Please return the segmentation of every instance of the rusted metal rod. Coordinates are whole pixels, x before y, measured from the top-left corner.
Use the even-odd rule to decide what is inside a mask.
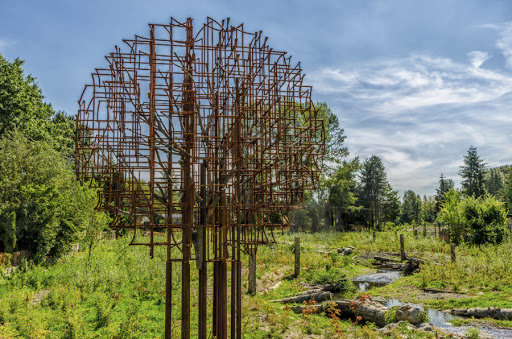
[[[76,167],[78,180],[99,189],[98,207],[112,215],[112,227],[117,231],[122,228],[132,232],[131,245],[148,246],[151,258],[157,246],[166,246],[166,306],[165,337],[170,338],[172,331],[172,284],[181,284],[181,337],[208,337],[206,292],[209,278],[214,280],[212,334],[220,338],[232,337],[241,338],[241,253],[255,252],[258,246],[274,242],[274,230],[290,225],[289,212],[304,204],[305,192],[317,185],[325,151],[325,128],[311,100],[311,87],[305,85],[300,64],[293,64],[285,52],[270,47],[261,32],[247,32],[242,25],[232,25],[229,19],[218,21],[208,18],[204,24],[194,27],[192,19],[181,22],[171,17],[169,24],[149,24],[149,35],[126,39],[106,57],[106,65],[95,70],[80,99],[76,123]],[[191,262],[194,258],[199,272],[198,333],[190,333]],[[172,280],[173,261],[182,267],[181,283]],[[227,301],[231,301],[231,321],[228,327]],[[213,264],[213,278],[208,276],[208,262]],[[228,275],[232,286],[228,292]]]

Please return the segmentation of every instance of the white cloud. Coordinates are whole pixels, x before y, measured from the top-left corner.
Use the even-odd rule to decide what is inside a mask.
[[[422,53],[417,53],[401,58],[354,63],[342,66],[326,67],[308,77],[314,89],[339,115],[347,136],[347,144],[352,154],[365,158],[375,154],[383,159],[391,185],[402,192],[410,188],[418,194],[434,194],[438,183],[440,172],[460,183],[458,172],[464,155],[471,144],[478,147],[479,155],[494,166],[512,162],[512,150],[509,146],[512,140],[509,126],[512,119],[509,109],[512,105],[512,73],[506,68],[486,67],[486,62],[492,58],[491,51],[474,50],[467,53],[467,60],[459,60]],[[500,34],[496,44],[506,59],[508,67],[512,68],[512,23],[499,26]]]
[[[487,60],[491,57],[487,52],[477,51],[473,51],[468,53],[468,57],[470,58],[471,63],[474,68],[480,68],[481,65]]]
[[[512,68],[512,23],[507,23],[498,28],[500,31],[500,38],[497,42],[496,45],[501,51],[506,60],[506,63],[509,68]]]
[[[366,106],[377,112],[389,115],[397,114],[406,110],[413,110],[424,107],[447,104],[464,105],[480,103],[496,99],[508,93],[512,93],[512,76],[498,73],[493,70],[479,68],[490,57],[489,53],[478,51],[469,52],[470,62],[466,64],[458,62],[445,58],[437,58],[422,54],[416,54],[406,58],[346,66],[347,71],[341,68],[334,69],[326,68],[311,77],[316,90],[326,94],[342,93],[350,96],[356,100],[366,100]]]

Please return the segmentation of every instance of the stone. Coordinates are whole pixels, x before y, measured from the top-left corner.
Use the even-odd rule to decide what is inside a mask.
[[[432,332],[434,330],[434,326],[432,324],[428,323],[421,323],[417,325],[418,329],[422,330],[423,331]]]
[[[412,324],[414,324],[421,323],[424,319],[424,312],[420,309],[419,308],[407,305],[403,305],[398,308],[396,312],[396,317],[398,321],[406,321]]]

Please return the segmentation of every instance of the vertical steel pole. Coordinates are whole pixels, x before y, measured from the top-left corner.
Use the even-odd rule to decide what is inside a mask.
[[[192,241],[192,230],[194,223],[195,185],[193,175],[195,132],[195,101],[192,75],[193,69],[193,50],[194,40],[192,30],[192,19],[188,17],[186,25],[186,47],[184,83],[184,105],[182,115],[183,122],[185,146],[185,153],[182,157],[183,163],[184,185],[183,204],[183,234],[182,249],[183,253],[182,270],[182,339],[190,339],[190,264]]]
[[[155,91],[156,75],[156,66],[155,43],[154,26],[150,24],[150,44],[149,42],[150,50],[149,61],[150,65],[149,108],[149,138],[148,142],[149,148],[149,168],[150,172],[149,187],[149,209],[150,217],[149,215],[150,225],[150,257],[154,258],[154,206],[153,202],[154,198],[155,162],[155,147],[154,143],[155,139],[155,105],[156,95]],[[142,194],[146,194],[143,191]]]
[[[200,180],[201,184],[200,193],[202,200],[200,214],[200,228],[198,231],[200,234],[200,238],[202,249],[200,256],[201,263],[199,273],[199,309],[198,328],[199,332],[198,335],[199,339],[207,339],[207,273],[206,236],[207,238],[206,229],[206,209],[207,203],[206,184],[207,186],[206,177],[206,159],[201,165]]]

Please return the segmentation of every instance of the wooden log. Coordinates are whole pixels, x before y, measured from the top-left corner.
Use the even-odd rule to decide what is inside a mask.
[[[398,263],[400,261],[392,259],[384,257],[376,256],[374,256],[374,259],[382,262],[394,262]]]
[[[389,309],[378,302],[371,300],[367,300],[360,304],[356,301],[352,306],[353,301],[345,299],[337,300],[331,302],[334,303],[334,307],[340,311],[340,317],[346,318],[353,317],[357,315],[362,317],[362,320],[372,322],[381,327],[386,325],[385,318],[385,314]],[[354,309],[351,309],[353,305]]]
[[[316,304],[314,305],[305,305],[291,306],[290,309],[291,310],[295,313],[299,314],[303,314],[305,310],[309,310],[313,312],[312,313],[318,314],[322,313],[324,309],[324,305],[320,304]]]
[[[404,242],[404,235],[402,234],[400,234],[400,245],[401,261],[405,261],[406,259],[405,249]]]
[[[458,309],[454,309],[450,310],[451,314],[459,316],[481,318],[487,318],[487,317],[500,320],[512,320],[512,309],[505,309],[494,307],[489,307],[487,308],[480,308]]]
[[[304,301],[308,302],[312,300],[316,302],[321,302],[329,300],[331,300],[332,296],[332,293],[327,291],[321,291],[323,292],[308,293],[292,297],[274,300],[270,302],[277,303],[303,303]]]
[[[256,294],[256,288],[257,290],[256,281],[256,267],[257,269],[256,250],[252,249],[249,255],[249,265],[248,286],[248,293],[252,295]]]
[[[294,273],[295,277],[298,277],[300,274],[300,237],[295,237],[295,262]]]

